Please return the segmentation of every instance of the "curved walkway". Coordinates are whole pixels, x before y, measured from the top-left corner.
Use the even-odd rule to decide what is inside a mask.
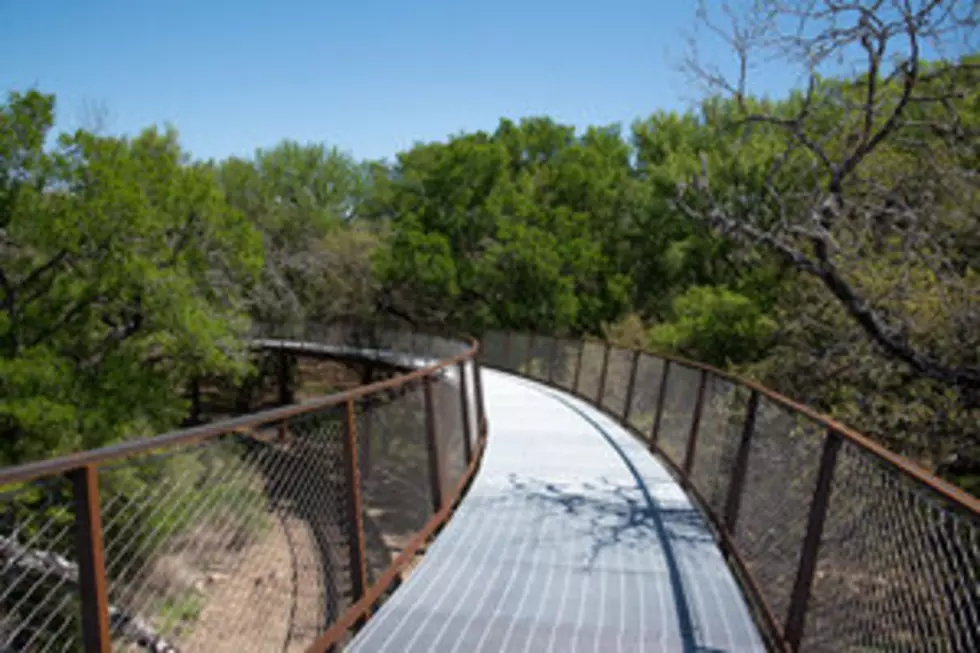
[[[765,650],[738,587],[701,516],[666,471],[623,427],[582,401],[539,384],[492,370],[483,370],[483,383],[490,433],[481,468],[468,493],[415,572],[354,639],[348,651],[428,652],[523,651],[527,653],[597,651],[753,652]]]

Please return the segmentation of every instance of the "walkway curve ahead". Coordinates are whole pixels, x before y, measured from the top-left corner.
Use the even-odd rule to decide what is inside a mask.
[[[686,653],[756,652],[765,650],[742,595],[701,515],[660,463],[641,444],[613,420],[573,396],[499,371],[483,370],[483,383],[490,433],[481,468],[468,493],[415,572],[359,633],[347,650],[360,652],[438,652],[513,651],[530,653],[675,651]]]

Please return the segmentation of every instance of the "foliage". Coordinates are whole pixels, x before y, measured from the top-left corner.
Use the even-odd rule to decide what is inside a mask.
[[[980,467],[976,420],[980,397],[970,384],[980,353],[976,324],[980,271],[975,172],[980,108],[975,57],[929,63],[899,50],[899,65],[885,78],[883,58],[875,70],[844,79],[812,72],[808,86],[779,99],[754,97],[741,85],[722,86],[709,68],[695,68],[717,91],[688,112],[656,112],[623,129],[615,125],[577,130],[544,117],[500,121],[495,130],[460,134],[401,152],[393,162],[360,162],[327,146],[286,141],[252,156],[202,164],[188,159],[171,131],[150,130],[133,139],[104,138],[78,131],[45,148],[53,116],[53,99],[38,93],[12,94],[0,114],[0,206],[4,303],[0,312],[0,411],[4,432],[0,461],[8,463],[108,442],[175,424],[184,408],[179,389],[191,373],[226,378],[244,368],[241,337],[249,319],[278,326],[395,317],[417,324],[480,333],[491,328],[606,336],[628,346],[650,345],[754,375],[959,479]],[[894,39],[910,26],[886,23]],[[799,5],[766,0],[769,9]],[[860,53],[867,45],[847,35]],[[914,29],[929,29],[928,15]]]
[[[226,204],[209,168],[189,162],[173,131],[148,130],[133,139],[98,137],[82,131],[61,136],[50,151],[44,147],[54,117],[54,98],[33,92],[12,94],[0,110],[0,281],[4,294],[0,314],[0,459],[4,464],[106,444],[122,438],[166,429],[178,424],[186,409],[178,391],[192,375],[209,372],[232,373],[243,369],[244,294],[262,261],[258,235]]]
[[[249,295],[251,314],[260,322],[277,325],[313,323],[322,324],[335,320],[364,318],[372,313],[377,290],[373,270],[372,256],[378,244],[378,237],[369,230],[346,228],[359,209],[366,178],[364,172],[348,155],[321,145],[303,145],[290,141],[284,141],[271,149],[258,151],[251,160],[232,158],[215,165],[228,202],[240,211],[262,235],[265,252],[265,263],[260,282]]]
[[[630,180],[629,151],[615,128],[591,129],[577,138],[573,129],[546,119],[529,119],[517,124],[504,120],[493,134],[480,132],[451,138],[448,143],[422,144],[400,155],[394,166],[375,168],[374,192],[366,206],[366,218],[391,222],[391,246],[380,253],[377,266],[391,306],[419,321],[442,321],[480,331],[489,327],[530,328],[561,331],[595,331],[603,319],[613,318],[626,307],[630,280],[610,254],[622,248],[620,207],[629,202]]]
[[[656,325],[650,332],[650,342],[653,348],[678,352],[689,358],[721,366],[725,366],[757,360],[766,352],[776,330],[776,322],[752,299],[721,286],[692,286],[673,300],[674,320]]]

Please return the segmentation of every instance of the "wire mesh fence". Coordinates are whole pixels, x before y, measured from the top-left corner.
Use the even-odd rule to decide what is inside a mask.
[[[551,339],[496,331],[486,335],[485,362],[494,367],[521,373],[569,390],[621,419],[658,452],[700,503],[713,524],[773,649],[822,653],[867,653],[880,651],[963,653],[980,651],[980,503],[841,426],[762,387],[700,364],[614,348],[595,341],[557,340],[550,375],[541,373],[539,347]]]
[[[366,556],[369,582],[374,582],[433,515],[433,499],[429,479],[423,390],[420,382],[402,388],[388,396],[367,397],[358,402],[357,432],[364,445],[359,449],[362,481]]]
[[[576,391],[592,401],[597,401],[602,379],[601,379],[605,348],[602,343],[591,341],[584,341],[583,348],[580,361],[576,387]]]
[[[304,651],[355,607],[371,585],[386,575],[398,553],[420,545],[419,535],[431,531],[439,504],[448,505],[467,473],[483,434],[478,427],[478,369],[469,344],[435,335],[345,325],[329,329],[288,329],[276,335],[319,341],[256,339],[258,377],[246,388],[220,388],[216,378],[196,385],[198,420],[212,424],[65,459],[0,471],[0,651],[159,651]],[[233,413],[283,403],[266,412],[215,422]],[[324,392],[354,385],[352,392],[323,396]],[[402,370],[402,376],[377,384],[391,370]],[[201,402],[202,386],[213,394]],[[343,643],[343,629],[330,643]],[[374,382],[369,391],[355,387]]]
[[[75,546],[72,487],[65,478],[47,478],[29,483],[0,495],[0,580],[0,651],[49,651],[72,650],[78,645],[78,569],[71,559]]]
[[[646,353],[641,353],[637,360],[633,390],[630,399],[629,423],[636,431],[649,437],[652,431],[655,418],[664,365],[664,361]]]

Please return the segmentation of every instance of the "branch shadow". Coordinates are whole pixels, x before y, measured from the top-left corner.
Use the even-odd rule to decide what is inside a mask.
[[[606,477],[599,477],[591,482],[562,484],[514,475],[509,476],[510,490],[525,500],[553,507],[555,516],[573,516],[581,526],[581,534],[590,541],[590,550],[584,566],[587,570],[593,568],[604,550],[615,547],[640,550],[656,548],[663,552],[684,653],[724,653],[724,649],[699,645],[697,628],[692,617],[692,605],[678,560],[680,551],[699,546],[716,547],[714,535],[696,508],[689,504],[679,507],[665,505],[658,501],[628,455],[611,435],[587,413],[559,394],[543,391],[576,413],[599,433],[620,458],[632,477],[629,483],[615,482]]]

